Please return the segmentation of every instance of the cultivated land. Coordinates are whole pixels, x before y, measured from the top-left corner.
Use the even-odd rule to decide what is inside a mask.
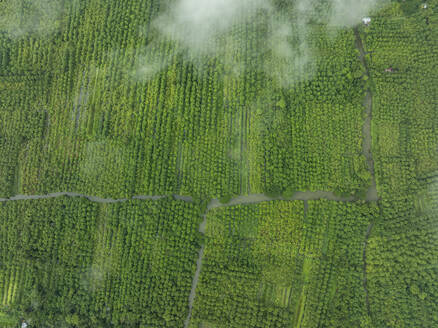
[[[165,9],[162,1],[37,1],[30,4],[13,0],[0,2],[0,229],[0,327],[17,327],[23,319],[32,327],[167,327],[204,328],[331,327],[438,327],[438,1],[428,1],[425,9],[416,0],[392,1],[370,14],[372,24],[335,28],[306,16],[306,44],[314,64],[308,71],[298,70],[294,63],[265,48],[271,34],[272,19],[285,19],[297,30],[304,21],[287,1],[275,4],[285,16],[272,17],[262,10],[252,20],[237,23],[208,48],[195,54],[159,31],[154,23]],[[293,35],[286,41],[302,50],[302,40]],[[46,12],[43,26],[34,12]],[[25,19],[17,20],[17,7]]]

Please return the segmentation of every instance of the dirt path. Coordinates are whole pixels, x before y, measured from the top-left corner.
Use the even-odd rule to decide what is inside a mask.
[[[322,191],[308,191],[304,192],[298,191],[291,198],[277,197],[271,197],[264,194],[256,194],[240,195],[233,198],[226,204],[222,204],[218,198],[210,200],[207,206],[207,210],[214,208],[232,206],[242,204],[253,204],[266,201],[279,200],[300,200],[304,201],[313,200],[325,199],[333,201],[350,202],[358,201],[359,199],[352,197],[343,197],[334,195],[332,192]],[[156,200],[168,197],[168,195],[138,195],[127,198],[114,199],[112,198],[104,198],[72,192],[57,192],[41,195],[16,195],[9,198],[0,198],[0,202],[39,199],[47,199],[65,196],[72,197],[80,197],[88,199],[89,201],[101,203],[113,203],[124,202],[135,199],[146,200]],[[193,202],[194,200],[191,196],[183,195],[172,195],[173,198],[179,200],[187,202]]]
[[[256,194],[240,195],[233,198],[227,203],[223,204],[217,199],[212,199],[208,204],[208,210],[215,208],[222,207],[232,206],[244,204],[253,204],[267,201],[278,200],[299,200],[304,201],[324,199],[333,201],[350,202],[359,200],[351,196],[352,197],[343,197],[334,195],[332,192],[320,191],[313,191],[315,192],[308,191],[304,192],[298,191],[293,196],[289,198],[279,197],[271,197],[264,194]]]
[[[201,245],[201,246],[196,264],[197,264],[196,270],[193,279],[192,284],[191,291],[189,295],[189,305],[188,303],[189,310],[188,315],[184,323],[184,327],[187,328],[190,322],[192,311],[194,301],[196,293],[197,283],[198,285],[202,264],[202,263],[204,256],[205,243]],[[201,232],[204,236],[207,220],[207,216],[208,208],[203,215],[203,220],[200,225],[199,228],[199,232]]]
[[[379,199],[376,186],[374,163],[371,150],[372,144],[371,124],[372,116],[372,110],[373,96],[371,88],[367,88],[364,101],[365,113],[366,116],[363,127],[363,153],[366,158],[369,170],[372,177],[372,181],[366,195],[366,201],[378,201]],[[370,223],[367,229],[364,242],[363,253],[363,286],[365,291],[367,312],[371,318],[371,315],[367,282],[367,268],[366,253],[368,241],[370,235],[373,227],[373,223]],[[354,31],[356,42],[356,46],[360,53],[360,60],[365,70],[365,73],[369,81],[370,79],[369,68],[365,58],[366,53],[363,44],[358,28],[356,27]]]
[[[353,202],[361,200],[352,196],[347,197],[337,196],[333,192],[323,191],[296,191],[292,197],[286,198],[281,196],[277,197],[271,197],[264,194],[257,194],[239,195],[232,198],[229,202],[224,204],[219,201],[219,198],[215,198],[210,200],[207,206],[207,211],[214,208],[232,206],[244,204],[254,204],[267,201],[280,200],[299,200],[304,201],[324,199],[332,201],[349,202]],[[124,202],[135,199],[146,200],[156,200],[171,197],[175,199],[187,202],[194,202],[193,196],[185,195],[136,195],[129,198],[105,198],[73,192],[55,192],[41,195],[17,195],[7,198],[0,198],[0,202],[40,199],[47,199],[65,196],[72,197],[80,197],[88,199],[90,201],[100,203],[115,203]]]
[[[368,315],[370,316],[370,308],[368,291],[367,284],[367,271],[366,252],[369,237],[371,233],[373,227],[373,223],[370,223],[367,230],[364,243],[363,252],[363,284],[366,296],[366,303]]]
[[[146,195],[134,196],[131,198],[127,198],[117,199],[96,197],[73,192],[54,192],[56,193],[51,193],[43,195],[18,195],[8,198],[0,198],[0,202],[14,201],[25,200],[40,199],[44,199],[55,198],[64,196],[73,197],[80,197],[88,199],[89,201],[101,203],[114,203],[125,202],[132,199],[151,200],[156,200],[168,197],[166,196],[150,196]],[[177,198],[182,198],[182,196],[178,196]]]
[[[376,186],[375,174],[374,167],[374,163],[371,150],[372,144],[371,124],[372,116],[372,104],[373,96],[372,92],[370,88],[367,88],[364,100],[365,114],[365,118],[362,130],[363,136],[362,151],[367,161],[368,168],[372,178],[371,184],[367,191],[366,196],[366,201],[376,201],[379,199]],[[357,49],[359,50],[360,54],[359,58],[365,70],[365,73],[369,81],[370,79],[369,68],[365,58],[366,53],[363,44],[358,28],[354,28],[355,41]]]

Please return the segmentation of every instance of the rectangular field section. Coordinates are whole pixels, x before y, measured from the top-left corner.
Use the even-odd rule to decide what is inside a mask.
[[[376,210],[372,205],[321,201],[310,201],[307,208],[302,201],[273,201],[250,205],[241,205],[216,209],[210,212],[207,217],[205,254],[196,296],[190,327],[261,327],[358,327],[362,321],[368,320],[363,282],[363,249],[367,227]]]

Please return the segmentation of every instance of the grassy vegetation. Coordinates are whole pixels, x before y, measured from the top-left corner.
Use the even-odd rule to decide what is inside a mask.
[[[438,324],[438,306],[436,301],[438,297],[438,288],[436,280],[438,269],[438,248],[437,209],[438,197],[433,198],[434,207],[420,215],[415,212],[399,212],[398,216],[386,215],[381,223],[377,225],[369,242],[369,256],[368,277],[371,309],[376,326],[397,327],[430,327]]]
[[[398,5],[394,5],[374,18],[373,24],[362,32],[365,47],[369,54],[368,60],[374,91],[372,130],[373,136],[373,153],[376,164],[377,189],[382,196],[383,202],[406,197],[411,198],[421,184],[418,180],[438,170],[438,119],[436,112],[438,88],[436,67],[438,63],[438,46],[435,41],[438,30],[436,13],[438,5],[436,1],[429,3],[428,9],[419,9],[409,17],[404,16]],[[385,72],[390,67],[393,72]]]
[[[0,311],[0,326],[6,328],[16,328],[18,323],[18,320],[9,315]]]
[[[220,328],[319,327],[401,328],[438,327],[438,114],[438,0],[428,0],[426,9],[419,0],[394,0],[372,13],[370,26],[336,28],[295,11],[291,1],[272,1],[273,12],[258,10],[252,19],[237,23],[211,43],[195,50],[159,31],[156,23],[167,7],[163,0],[37,0],[0,0],[0,198],[20,194],[41,195],[62,190],[92,196],[126,198],[135,195],[187,195],[196,202],[166,199],[103,204],[69,197],[0,203],[0,327],[17,326],[23,318],[33,327],[183,327],[189,312],[189,296],[201,243],[205,248],[189,328]],[[373,161],[379,201],[275,201],[225,207],[233,197],[251,193],[292,199],[295,191],[323,191],[362,200],[373,180],[369,163]],[[296,50],[295,60],[277,53],[275,46],[285,46],[273,30],[286,20],[286,48]],[[365,91],[373,106],[368,107],[372,139],[370,153],[364,156]],[[206,211],[208,199],[217,198],[222,207]],[[197,230],[205,213],[207,220],[205,237]],[[357,45],[362,43],[366,53],[361,63]],[[321,1],[322,11],[329,2]]]

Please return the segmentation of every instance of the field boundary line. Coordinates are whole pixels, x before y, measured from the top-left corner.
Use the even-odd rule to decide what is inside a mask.
[[[353,196],[344,197],[335,195],[333,192],[323,191],[296,191],[292,197],[281,197],[283,196],[273,197],[262,194],[255,194],[238,195],[234,197],[227,203],[221,203],[219,198],[214,198],[209,200],[207,207],[208,211],[213,208],[234,206],[237,205],[253,204],[268,201],[280,200],[291,201],[295,200],[304,201],[325,199],[330,201],[349,202],[373,202],[374,200],[361,199]],[[92,202],[103,203],[115,203],[126,202],[132,200],[156,200],[173,197],[175,200],[179,200],[187,202],[195,202],[195,200],[192,196],[186,195],[178,195],[174,194],[166,195],[136,195],[125,198],[106,198],[74,192],[54,192],[45,194],[33,195],[18,194],[7,198],[0,198],[0,202],[46,199],[61,197],[65,196],[70,197],[79,197],[84,198]]]

